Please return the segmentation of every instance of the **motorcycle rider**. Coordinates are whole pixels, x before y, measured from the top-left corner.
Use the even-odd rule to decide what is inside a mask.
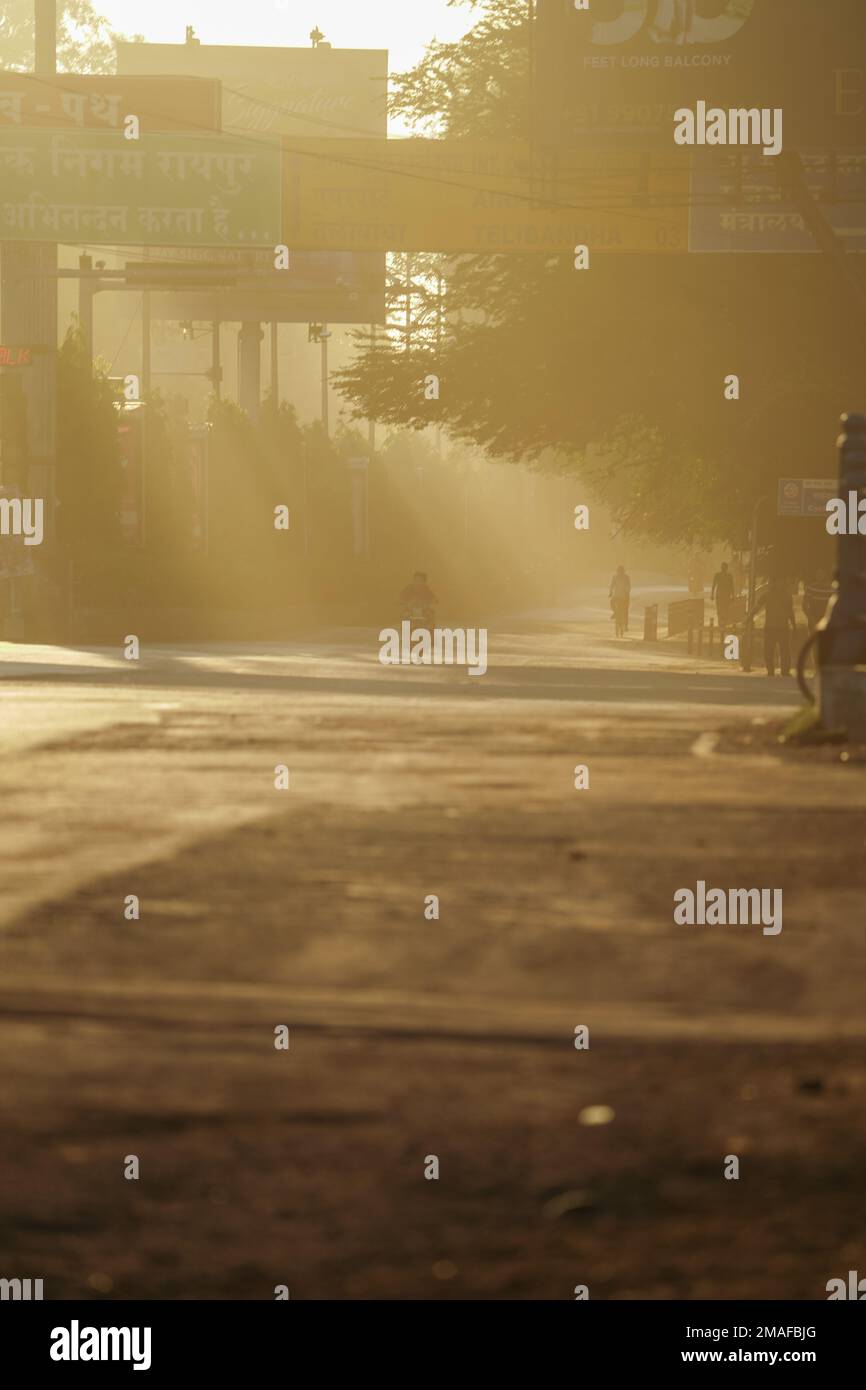
[[[407,607],[422,608],[429,613],[439,601],[428,585],[426,572],[416,571],[410,584],[403,589],[400,596],[403,604]]]

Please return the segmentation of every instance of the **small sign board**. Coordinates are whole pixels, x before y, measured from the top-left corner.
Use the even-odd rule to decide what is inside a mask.
[[[752,151],[695,150],[693,159],[690,204],[689,248],[692,252],[813,253],[819,249],[801,211],[786,189],[786,175],[775,159]],[[866,148],[841,151],[800,151],[806,186],[846,252],[866,252]]]
[[[793,516],[822,517],[826,515],[826,502],[839,494],[839,479],[815,478],[811,479],[781,478],[778,480],[777,503],[777,515],[782,516]]]
[[[151,285],[151,318],[178,321],[264,322],[309,322],[315,320],[335,324],[385,323],[384,253],[291,252],[289,269],[275,272],[273,251],[239,251],[235,248],[188,248],[172,265],[168,249],[163,257],[151,256],[141,262],[127,262],[126,269],[139,283]],[[126,296],[121,296],[120,313],[134,316],[139,308]],[[159,275],[167,269],[172,278]],[[233,271],[242,274],[240,279],[233,278]],[[191,270],[187,281],[184,268]]]
[[[15,367],[32,365],[34,352],[33,348],[29,346],[16,346],[0,344],[0,367]]]

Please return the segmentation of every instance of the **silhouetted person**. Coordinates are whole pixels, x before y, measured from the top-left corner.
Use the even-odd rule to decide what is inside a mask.
[[[786,581],[778,577],[770,580],[755,604],[754,614],[764,608],[765,616],[764,639],[764,657],[768,676],[775,676],[776,650],[778,646],[781,675],[790,675],[791,661],[791,635],[796,633],[796,624],[790,587]]]
[[[611,581],[609,595],[615,622],[616,636],[622,635],[627,631],[630,597],[631,581],[623,565],[619,565]]]
[[[436,596],[427,584],[427,573],[416,571],[410,584],[403,589],[400,598],[406,604],[412,604],[432,608],[437,602]]]

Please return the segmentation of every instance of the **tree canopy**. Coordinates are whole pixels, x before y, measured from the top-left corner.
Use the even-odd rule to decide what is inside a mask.
[[[717,539],[743,545],[755,501],[775,496],[777,477],[833,475],[836,425],[840,411],[856,407],[866,362],[860,327],[829,261],[822,255],[601,254],[593,255],[590,270],[577,272],[571,255],[428,256],[409,301],[411,309],[434,273],[442,274],[444,293],[440,332],[408,331],[404,265],[390,287],[391,332],[357,337],[358,356],[336,381],[357,415],[418,429],[434,422],[497,457],[579,473],[623,529],[667,542],[706,546]],[[461,41],[431,45],[418,65],[395,82],[394,108],[412,128],[439,135],[498,139],[529,136],[530,109],[528,5],[522,0],[476,0],[478,23]],[[725,382],[732,375],[739,377],[739,399],[726,399]],[[431,373],[439,378],[438,400],[423,389]]]
[[[59,0],[57,8],[57,62],[59,71],[89,73],[111,73],[115,68],[114,34],[107,20],[99,15],[90,0]],[[8,68],[31,70],[34,64],[34,0],[4,0],[0,12],[0,66]]]

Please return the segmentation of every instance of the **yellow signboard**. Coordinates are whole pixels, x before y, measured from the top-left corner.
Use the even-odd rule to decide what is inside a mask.
[[[283,138],[283,240],[293,249],[442,251],[448,253],[567,252],[584,243],[593,252],[667,252],[688,250],[688,169],[661,155],[567,153],[554,174],[533,166],[529,144],[462,140]]]

